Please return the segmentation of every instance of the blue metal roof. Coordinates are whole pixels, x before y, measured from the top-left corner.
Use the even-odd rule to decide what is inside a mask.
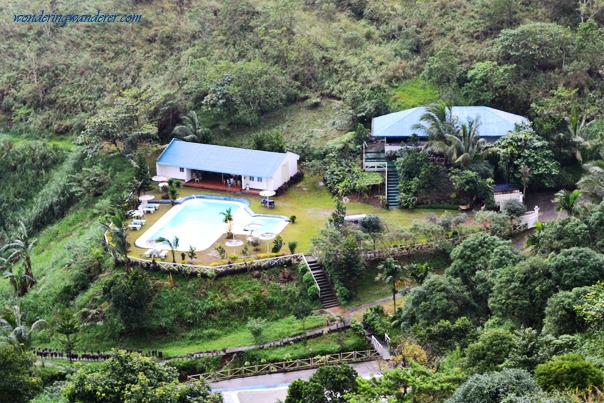
[[[452,106],[452,115],[457,118],[460,123],[465,123],[470,119],[479,119],[478,133],[481,137],[492,138],[497,138],[502,137],[514,129],[516,124],[529,123],[528,118],[484,106]],[[416,124],[421,124],[421,117],[426,111],[427,107],[418,107],[405,110],[374,118],[372,121],[372,137],[377,138],[402,137],[410,137],[413,133],[420,137],[426,137],[426,134],[418,130],[411,128]]]
[[[177,139],[173,139],[157,160],[157,165],[164,165],[173,166],[204,171],[256,177],[271,178],[286,156],[286,153],[280,153],[204,144],[188,142]]]
[[[505,193],[519,191],[520,189],[516,186],[512,184],[499,184],[493,186],[493,192],[496,193]]]

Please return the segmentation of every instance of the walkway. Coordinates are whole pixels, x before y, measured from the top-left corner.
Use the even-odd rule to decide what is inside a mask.
[[[308,380],[317,369],[309,369],[300,371],[263,375],[227,380],[209,384],[214,392],[222,392],[225,403],[272,403],[280,399],[284,400],[287,394],[287,386],[293,381],[297,379]],[[368,378],[373,374],[380,375],[381,373],[378,361],[371,361],[367,362],[350,364],[363,378]]]

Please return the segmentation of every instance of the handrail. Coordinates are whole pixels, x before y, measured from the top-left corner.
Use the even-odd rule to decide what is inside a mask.
[[[302,257],[308,269],[312,276],[315,283],[319,291],[319,298],[321,298],[321,288],[318,283],[309,265],[305,255],[303,254],[302,253]]]

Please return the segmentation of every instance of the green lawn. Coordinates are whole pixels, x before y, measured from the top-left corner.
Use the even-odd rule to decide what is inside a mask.
[[[290,217],[294,214],[297,218],[295,224],[289,224],[280,235],[284,238],[284,252],[289,253],[287,246],[288,242],[295,240],[298,244],[297,252],[306,253],[310,251],[312,239],[319,236],[334,208],[334,201],[326,187],[319,185],[320,179],[316,177],[305,177],[301,182],[289,189],[283,194],[275,198],[276,207],[270,211],[260,205],[261,197],[228,192],[221,192],[185,187],[179,190],[179,196],[183,197],[194,194],[228,196],[246,199],[250,201],[250,208],[257,214],[274,214]],[[351,201],[345,205],[347,209],[347,214],[378,214],[389,227],[410,227],[415,220],[423,220],[427,213],[442,214],[445,210],[420,209],[410,210],[387,210],[375,207],[367,203]],[[130,231],[128,240],[132,245],[131,256],[140,257],[145,250],[134,246],[134,241],[143,233],[138,231]],[[199,251],[198,263],[207,264],[217,258],[207,255],[216,246],[224,244],[225,240],[221,239],[205,252]],[[159,219],[171,206],[161,206],[159,212],[147,215],[146,229]]]

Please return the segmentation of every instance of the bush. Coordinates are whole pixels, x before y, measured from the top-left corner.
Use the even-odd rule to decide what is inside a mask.
[[[510,200],[506,201],[501,210],[510,216],[515,218],[519,217],[525,213],[526,213],[526,206],[521,202],[517,200]]]
[[[272,253],[279,253],[281,250],[283,246],[283,240],[281,236],[277,236],[273,241]]]
[[[296,241],[290,241],[288,244],[288,248],[291,254],[295,254],[296,249],[298,244]]]
[[[291,217],[290,215],[290,222],[293,224],[295,224],[297,219],[296,215],[292,215]]]
[[[317,285],[315,284],[314,284],[307,288],[307,294],[310,300],[318,300],[320,296],[320,291]]]
[[[540,391],[539,385],[535,382],[527,371],[516,369],[505,369],[500,372],[495,372],[473,375],[451,396],[447,403],[498,403],[504,401],[505,398],[513,395],[517,397],[530,395]]]
[[[535,372],[535,378],[542,387],[547,390],[560,390],[585,391],[593,387],[601,388],[604,384],[604,376],[603,372],[595,367],[581,356],[577,354],[567,354],[556,357],[550,361],[537,366]]]
[[[306,286],[306,287],[310,287],[314,285],[316,285],[315,282],[314,278],[311,272],[309,271],[307,271],[303,276],[303,281]]]

